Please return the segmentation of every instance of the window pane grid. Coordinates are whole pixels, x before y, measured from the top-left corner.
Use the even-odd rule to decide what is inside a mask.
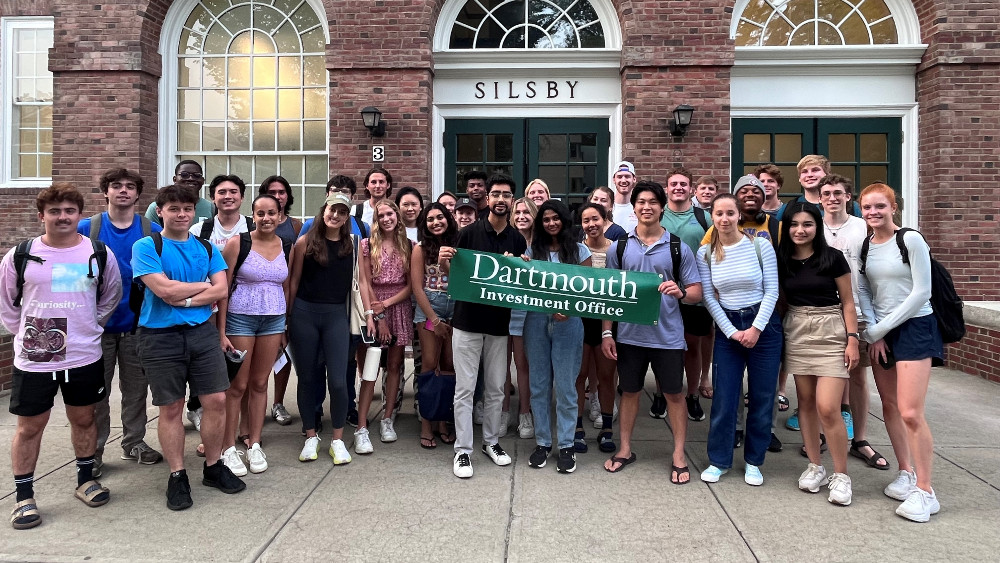
[[[492,2],[481,0],[468,0],[453,24],[449,45],[451,49],[572,49],[605,47],[604,31],[596,11],[588,0],[579,0],[568,3],[550,0],[511,0],[500,2]]]
[[[847,45],[874,45],[898,43],[898,34],[893,17],[884,0],[756,0],[749,3],[740,16],[735,38],[736,46]]]
[[[12,32],[12,66],[11,71],[12,85],[10,102],[12,106],[11,149],[11,168],[10,175],[12,179],[44,179],[52,176],[52,117],[53,83],[52,74],[48,69],[48,51],[53,45],[53,30],[43,28],[14,28]]]

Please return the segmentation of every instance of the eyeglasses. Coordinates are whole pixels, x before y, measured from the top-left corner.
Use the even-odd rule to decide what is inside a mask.
[[[839,199],[845,196],[847,192],[841,191],[833,191],[831,192],[821,192],[820,195],[821,198],[832,198]]]
[[[498,192],[494,191],[489,193],[489,197],[500,199],[504,199],[509,200],[513,199],[513,192]]]
[[[200,173],[195,173],[183,171],[177,174],[178,177],[185,180],[190,179],[199,180],[203,180],[204,176]]]
[[[327,190],[327,194],[338,193],[342,193],[346,194],[351,195],[351,190],[347,187],[339,187],[333,186]]]

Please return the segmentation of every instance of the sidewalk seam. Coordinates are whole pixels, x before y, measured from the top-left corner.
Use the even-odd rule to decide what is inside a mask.
[[[508,515],[508,520],[506,525],[505,534],[503,560],[505,563],[508,561],[512,526],[514,515],[515,487],[516,482],[518,451],[520,450],[515,446],[513,453],[512,463],[510,465],[512,469],[511,473]]]

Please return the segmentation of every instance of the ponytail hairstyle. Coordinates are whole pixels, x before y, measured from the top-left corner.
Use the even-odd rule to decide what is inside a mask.
[[[390,240],[400,254],[404,271],[409,270],[409,261],[411,250],[411,244],[407,236],[400,212],[395,203],[388,199],[381,199],[373,206],[374,212],[369,247],[372,269],[372,278],[377,277],[381,271],[381,244],[384,239]],[[378,220],[378,211],[380,207],[389,207],[396,215],[397,223],[393,232],[388,234],[383,233]]]
[[[714,256],[716,263],[720,263],[725,257],[725,252],[723,246],[719,240],[718,228],[712,228],[710,238],[710,248],[711,252]],[[723,192],[718,194],[712,199],[711,210],[714,216],[714,210],[717,202],[727,199],[733,201],[739,210],[737,198],[733,193]],[[705,256],[706,263],[711,264],[711,260],[707,252]]]
[[[579,249],[578,244],[572,234],[573,230],[572,216],[566,204],[558,200],[549,199],[539,207],[534,223],[531,247],[533,260],[549,260],[550,245],[554,242],[558,245],[558,254],[560,262],[564,264],[579,264]],[[543,220],[545,213],[549,210],[555,211],[561,223],[561,229],[554,238],[544,229]]]

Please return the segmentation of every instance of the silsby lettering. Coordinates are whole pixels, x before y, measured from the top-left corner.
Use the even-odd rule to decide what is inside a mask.
[[[532,99],[538,97],[539,93],[537,88],[538,83],[533,80],[523,83],[523,89],[515,80],[508,80],[506,92],[501,96],[501,81],[492,81],[494,93],[494,100],[506,99],[513,100],[523,98]],[[545,81],[545,93],[547,99],[557,99],[565,90],[560,90],[560,84],[556,81]],[[474,83],[474,99],[485,99],[487,82],[482,81]],[[570,99],[575,99],[575,88],[579,85],[579,80],[572,81],[566,80],[565,85],[568,89]]]

